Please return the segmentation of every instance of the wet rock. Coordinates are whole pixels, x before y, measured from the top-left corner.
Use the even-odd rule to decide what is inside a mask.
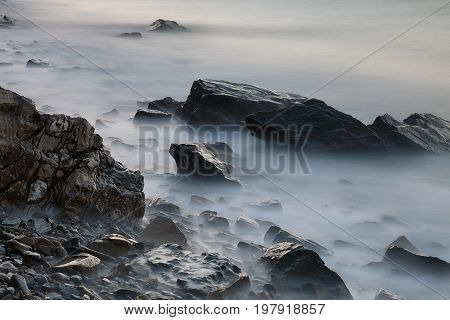
[[[132,248],[137,242],[134,240],[119,234],[112,234],[106,236],[99,240],[97,240],[89,244],[88,248],[113,257],[117,257],[125,255],[129,253]]]
[[[160,212],[172,214],[181,215],[181,209],[179,206],[160,198],[155,198],[157,199],[148,199],[148,204],[146,210],[146,212],[151,213],[155,213]]]
[[[290,107],[284,110],[276,110],[254,113],[246,118],[246,126],[259,137],[265,139],[273,139],[279,142],[286,142],[298,147],[303,147],[303,150],[313,152],[343,152],[348,151],[353,152],[366,151],[383,153],[386,151],[382,140],[363,123],[349,115],[341,112],[329,106],[320,100],[312,99],[304,101],[300,106]],[[306,136],[308,132],[308,140],[303,140]]]
[[[160,216],[158,216],[149,222],[145,229],[141,232],[139,236],[139,240],[146,243],[150,243],[156,246],[164,244],[177,244],[181,246],[186,246],[187,242],[186,236],[182,233],[175,223],[169,218]]]
[[[8,252],[21,254],[22,256],[25,252],[29,251],[32,251],[32,247],[22,243],[18,241],[13,239],[6,242],[6,248]]]
[[[405,249],[393,246],[386,251],[383,262],[389,264],[391,268],[398,269],[399,272],[407,271],[421,276],[434,278],[435,279],[449,279],[450,273],[450,263],[447,262],[435,257],[424,256],[415,254]]]
[[[416,254],[420,252],[419,251],[405,236],[401,236],[398,238],[389,245],[388,248],[395,246],[409,251]]]
[[[156,110],[145,110],[142,109],[138,110],[134,117],[134,121],[137,123],[142,123],[154,121],[167,121],[171,119],[172,115],[169,113],[164,112]]]
[[[269,245],[286,242],[296,243],[301,245],[308,249],[312,250],[320,254],[330,254],[329,250],[314,241],[305,238],[297,234],[294,234],[282,229],[277,226],[271,226],[266,233],[264,237],[264,242]]]
[[[246,216],[241,216],[236,220],[235,225],[236,231],[244,233],[258,233],[259,231],[259,225],[255,220],[250,218]]]
[[[138,39],[142,38],[142,34],[139,32],[125,32],[127,33],[123,33],[119,35],[119,37],[124,38],[134,39]]]
[[[94,126],[95,126],[96,129],[105,129],[110,127],[102,120],[98,119],[97,119]]]
[[[215,204],[214,202],[206,198],[200,196],[194,195],[192,195],[190,200],[190,204],[193,206],[200,206],[198,207],[207,206],[214,206]]]
[[[386,289],[384,289],[382,288],[377,291],[375,298],[375,300],[405,300],[405,298],[394,293]]]
[[[205,211],[200,214],[200,222],[210,228],[212,228],[222,230],[228,230],[230,225],[228,220],[224,217],[217,216],[217,212],[211,211]]]
[[[31,213],[41,213],[45,215],[50,210],[57,214],[77,217],[81,212],[85,218],[100,218],[115,221],[123,219],[136,222],[142,218],[145,210],[143,188],[143,178],[140,173],[130,171],[114,160],[106,150],[104,150],[101,137],[94,133],[94,128],[83,118],[73,118],[63,115],[40,114],[31,101],[12,92],[0,88],[0,121],[3,129],[0,133],[0,173],[2,177],[0,184],[0,203],[5,210],[15,211],[19,209]]]
[[[218,148],[223,149],[223,143],[216,144],[196,143],[190,144],[171,144],[169,152],[176,162],[179,174],[188,175],[205,180],[224,182],[230,185],[240,186],[239,180],[232,175],[232,166],[228,163],[220,159]]]
[[[50,63],[47,62],[39,59],[29,59],[26,65],[29,68],[47,68],[51,67]]]
[[[245,241],[240,241],[237,246],[239,249],[240,250],[245,254],[253,256],[261,256],[264,252],[265,248],[264,246],[252,243],[244,242]]]
[[[22,264],[30,267],[41,264],[44,264],[49,265],[45,262],[44,262],[41,255],[35,252],[27,251],[22,255]]]
[[[450,122],[431,114],[413,114],[402,122],[398,121],[388,114],[376,118],[372,125],[369,126],[384,142],[389,151],[395,153],[426,153],[445,154],[450,152]]]
[[[250,278],[246,275],[242,275],[244,276],[239,277],[235,282],[228,286],[212,292],[208,293],[207,299],[212,300],[239,299],[243,299],[248,296],[251,287]]]
[[[14,26],[13,25],[15,24],[15,20],[8,16],[4,15],[0,15],[0,27]]]
[[[68,272],[75,271],[81,273],[79,274],[88,275],[96,271],[100,264],[100,259],[90,254],[86,253],[81,253],[79,254],[75,254],[66,258],[54,266],[52,267],[56,271],[63,271]]]
[[[249,209],[250,209],[255,212],[279,212],[283,211],[283,209],[281,203],[277,200],[272,200],[265,201],[255,204],[250,204],[248,205]]]
[[[119,110],[115,109],[111,109],[113,110],[100,114],[102,115],[99,116],[109,118],[114,118],[120,115],[120,114]]]
[[[316,252],[303,248],[301,245],[292,243],[280,243],[271,246],[259,260],[267,266],[270,275],[272,279],[271,283],[276,287],[283,297],[288,297],[292,299],[352,299],[352,296],[343,281],[338,274],[328,268]]]
[[[146,31],[159,32],[183,32],[188,30],[187,28],[178,24],[177,22],[169,20],[158,19],[146,28]]]
[[[21,291],[21,293],[25,296],[30,296],[31,294],[31,292],[24,277],[20,275],[14,274],[11,278],[9,285],[14,288]]]
[[[119,289],[113,293],[115,299],[120,300],[136,300],[141,294],[142,296],[142,292],[126,289]]]
[[[194,125],[209,124],[242,124],[247,116],[256,112],[283,109],[287,107],[301,104],[307,98],[292,94],[274,92],[258,87],[245,84],[238,84],[224,81],[210,80],[198,80],[193,83],[190,94],[185,104],[177,110],[176,114],[178,118],[182,119],[188,123]]]
[[[165,98],[160,100],[155,100],[147,103],[148,109],[161,111],[162,112],[171,113],[171,114],[175,113],[176,109],[180,107],[184,104],[184,102],[180,102],[168,97]]]

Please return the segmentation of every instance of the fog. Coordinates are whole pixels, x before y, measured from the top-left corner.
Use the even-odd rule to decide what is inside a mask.
[[[137,147],[142,142],[139,129],[130,121],[137,108],[136,101],[168,97],[184,101],[194,80],[200,78],[220,79],[253,84],[276,90],[309,95],[323,84],[438,7],[442,1],[374,1],[253,0],[247,1],[188,0],[178,1],[127,0],[72,0],[12,1],[0,5],[0,14],[12,15],[18,21],[14,28],[0,28],[0,62],[11,62],[13,66],[0,67],[0,86],[33,99],[38,107],[51,106],[51,112],[81,115],[94,124],[96,119],[110,120],[109,128],[98,130],[115,157],[132,169],[141,169],[145,175],[146,196],[160,195],[188,208],[190,194],[200,194],[213,200],[224,195],[229,205],[215,208],[221,214],[235,220],[242,213],[232,207],[242,208],[244,213],[255,218],[269,220],[317,242],[334,251],[333,255],[324,258],[328,265],[342,276],[355,298],[372,298],[379,287],[388,286],[389,281],[359,267],[373,261],[381,261],[387,245],[401,235],[406,235],[424,254],[450,261],[450,251],[431,244],[436,241],[449,249],[450,204],[448,158],[438,157],[371,159],[338,159],[308,156],[311,174],[271,174],[269,179],[244,177],[245,187],[235,190],[176,184],[175,167],[167,152],[171,141],[161,128],[156,147],[147,140],[145,149]],[[370,124],[377,115],[388,113],[402,119],[415,112],[429,112],[450,120],[450,59],[450,8],[447,7],[313,96]],[[174,20],[192,30],[182,34],[149,34],[144,28],[159,17]],[[415,279],[410,278],[392,288],[411,298],[441,298]],[[267,200],[278,199],[284,208],[282,213],[258,213],[246,211],[246,204]],[[240,157],[253,158],[241,140],[226,140]],[[25,67],[27,59],[40,58],[52,64],[49,69],[30,69]],[[367,245],[375,250],[335,247],[334,240],[343,240],[362,246]],[[118,38],[119,33],[141,31],[144,38],[135,40]],[[120,116],[110,119],[99,115],[114,108],[120,111]],[[111,146],[113,136],[134,147]],[[178,124],[174,121],[168,130],[172,132]],[[150,158],[157,157],[158,168]],[[338,183],[341,178],[352,183]]]

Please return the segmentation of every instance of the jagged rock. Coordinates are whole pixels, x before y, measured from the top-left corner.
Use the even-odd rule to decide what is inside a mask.
[[[50,63],[47,62],[39,59],[31,59],[27,62],[26,66],[29,68],[47,68],[51,67]]]
[[[147,122],[154,121],[170,120],[172,116],[170,113],[163,112],[156,110],[145,110],[142,109],[138,110],[134,117],[134,121],[138,123],[143,123]]]
[[[394,293],[388,290],[382,288],[378,290],[375,297],[375,300],[405,300],[405,298]]]
[[[132,248],[137,242],[130,238],[117,234],[112,234],[104,237],[89,244],[88,248],[110,256],[115,257],[122,256],[128,254]]]
[[[228,230],[229,228],[229,221],[225,217],[221,217],[217,216],[217,212],[211,211],[205,211],[200,214],[200,219],[201,223],[209,227],[222,230]]]
[[[108,118],[114,118],[120,115],[120,111],[116,109],[112,109],[112,110],[101,114],[100,116]]]
[[[58,115],[39,114],[31,101],[12,92],[0,88],[0,176],[0,206],[10,211],[21,210],[33,213],[44,213],[50,212],[88,218],[102,218],[114,221],[124,219],[128,221],[137,221],[143,217],[145,207],[143,189],[143,178],[140,173],[130,171],[114,160],[103,147],[102,138],[94,133],[94,128],[84,119]]]
[[[190,204],[194,206],[211,206],[216,204],[212,201],[206,198],[200,196],[194,195],[192,195],[190,200]]]
[[[181,32],[189,30],[185,27],[178,24],[177,22],[169,20],[158,19],[146,28],[146,31],[161,32]]]
[[[405,249],[393,246],[386,251],[383,262],[389,264],[391,268],[397,269],[401,272],[406,271],[437,279],[448,280],[450,275],[450,263],[447,262],[435,257],[424,256],[415,254]]]
[[[283,209],[281,203],[277,200],[267,200],[269,201],[265,201],[255,204],[249,204],[248,206],[252,211],[259,212],[279,212],[283,211]]]
[[[271,278],[271,282],[283,296],[292,299],[352,299],[352,296],[343,281],[338,274],[328,268],[316,252],[305,249],[300,244],[289,243],[285,242],[274,245],[268,249],[260,259],[261,262],[267,266]]]
[[[164,244],[177,244],[181,246],[186,246],[187,242],[186,236],[182,233],[175,223],[169,218],[160,216],[159,216],[149,222],[149,223],[139,236],[139,240],[146,243],[150,243],[156,246]]]
[[[179,206],[160,198],[155,198],[157,199],[148,199],[148,204],[146,210],[146,212],[151,213],[155,213],[160,212],[172,214],[181,215],[181,209]]]
[[[429,152],[437,154],[444,154],[450,152],[450,122],[431,114],[416,114],[410,116],[401,123],[388,114],[376,118],[373,124],[369,126],[384,142],[389,151],[394,153],[417,152]]]
[[[165,98],[160,100],[155,100],[147,103],[148,109],[161,111],[162,112],[171,113],[175,113],[176,109],[180,107],[184,104],[184,102],[180,102],[168,97]]]
[[[125,32],[127,33],[123,33],[119,35],[119,37],[133,39],[138,39],[142,38],[142,34],[139,32]]]
[[[236,231],[244,233],[258,233],[259,229],[259,225],[255,220],[250,218],[246,216],[242,216],[238,217],[235,223],[235,225]]]
[[[100,259],[90,254],[86,253],[79,253],[81,254],[76,254],[68,257],[64,259],[53,267],[54,270],[58,271],[64,271],[68,272],[73,271],[79,272],[79,273],[84,275],[88,275],[96,271],[100,265],[101,261]]]
[[[0,15],[0,27],[2,27],[11,26],[15,24],[15,20],[5,15]]]
[[[284,142],[293,144],[294,146],[301,147],[306,151],[317,152],[327,152],[362,151],[379,152],[383,153],[386,151],[382,140],[364,124],[358,120],[329,106],[322,101],[314,99],[303,101],[301,105],[290,107],[284,110],[275,110],[255,113],[250,115],[246,118],[246,122],[247,128],[263,139],[275,140],[282,143]]]
[[[389,245],[388,248],[395,246],[409,251],[412,253],[416,254],[420,252],[419,251],[405,236],[401,236],[398,238]]]
[[[233,83],[224,81],[212,80],[198,80],[193,83],[190,94],[185,104],[177,110],[176,114],[178,118],[182,119],[188,123],[194,125],[209,124],[240,124],[244,122],[245,118],[249,115],[259,111],[279,110],[287,107],[301,104],[306,98],[299,95],[275,92],[265,89],[250,85]]]
[[[320,254],[330,254],[329,250],[312,240],[307,239],[297,234],[293,234],[285,230],[284,230],[277,226],[271,226],[266,233],[264,237],[264,242],[269,245],[273,245],[279,243],[287,242],[299,244],[303,246],[307,249],[312,250]]]
[[[195,177],[199,177],[213,181],[225,182],[231,185],[241,185],[238,179],[232,175],[232,166],[221,159],[221,154],[218,149],[223,149],[223,143],[210,144],[204,143],[193,143],[191,144],[171,144],[169,152],[176,162],[179,174],[190,175]]]

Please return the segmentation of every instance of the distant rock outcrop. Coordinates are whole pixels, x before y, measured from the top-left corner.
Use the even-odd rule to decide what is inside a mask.
[[[158,19],[146,28],[146,31],[159,32],[180,32],[189,31],[186,27],[179,25],[177,22],[169,20]]]
[[[114,221],[124,219],[131,221],[140,220],[143,216],[145,207],[143,189],[143,178],[140,173],[127,170],[123,165],[115,161],[103,147],[102,138],[94,132],[94,128],[84,119],[58,115],[40,114],[30,100],[10,91],[0,88],[0,207],[11,210],[19,210],[31,213],[53,212],[86,218],[101,218]]]

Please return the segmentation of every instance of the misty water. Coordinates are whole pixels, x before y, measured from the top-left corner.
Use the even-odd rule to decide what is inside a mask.
[[[0,2],[0,14],[7,14],[18,20],[15,27],[0,30],[0,62],[14,63],[0,68],[0,86],[31,98],[42,111],[84,116],[94,125],[96,119],[110,120],[108,128],[97,128],[108,146],[114,137],[134,147],[140,143],[140,130],[130,121],[137,109],[136,102],[169,96],[184,102],[194,79],[207,78],[253,84],[275,90],[314,96],[368,124],[378,115],[389,113],[401,120],[415,112],[428,112],[450,120],[450,7],[444,9],[356,67],[343,77],[318,91],[323,84],[440,6],[442,1],[377,1],[373,0],[353,1],[260,0],[242,1],[193,0],[173,1],[131,0],[74,0],[15,1]],[[230,203],[215,209],[232,220],[244,213],[255,218],[271,221],[318,242],[333,251],[333,255],[322,257],[330,267],[341,275],[355,298],[372,298],[378,288],[390,285],[385,279],[361,267],[371,262],[381,260],[387,245],[401,235],[406,235],[423,253],[449,261],[450,187],[449,159],[445,157],[374,159],[307,157],[311,170],[310,174],[268,174],[269,179],[244,177],[246,186],[239,191],[176,183],[175,167],[167,152],[171,141],[160,132],[156,149],[112,147],[113,155],[131,169],[140,169],[145,175],[145,195],[165,197],[188,209],[190,195],[199,194],[214,200],[223,195]],[[449,295],[449,284],[437,284],[406,277],[394,286],[399,293],[411,298],[443,298],[428,286]],[[172,34],[145,33],[145,27],[158,18],[172,19],[189,28],[192,32]],[[246,204],[278,199],[284,207],[283,213],[248,212]],[[26,61],[32,58],[42,59],[52,64],[52,69],[26,69]],[[242,147],[243,141],[226,140],[236,153],[243,158],[255,157]],[[121,32],[143,32],[143,39],[126,39],[117,37]],[[343,240],[370,249],[336,247],[335,240]],[[100,115],[114,108],[120,110],[120,116],[110,119]],[[174,121],[168,129],[171,133],[178,124]]]

